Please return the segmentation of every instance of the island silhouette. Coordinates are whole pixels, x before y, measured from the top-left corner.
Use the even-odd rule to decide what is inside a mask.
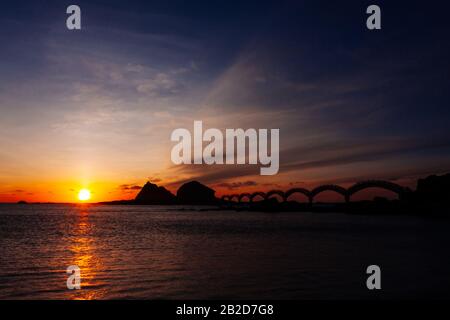
[[[269,211],[273,212],[288,211],[337,212],[390,214],[399,213],[438,215],[447,214],[449,208],[450,190],[450,173],[439,176],[433,175],[418,180],[416,190],[411,189],[389,181],[379,180],[370,180],[358,182],[348,188],[332,184],[322,185],[310,190],[303,188],[292,188],[286,191],[278,190],[271,190],[267,192],[260,192],[225,195],[219,198],[215,196],[215,190],[197,181],[190,181],[180,186],[175,195],[165,188],[148,181],[133,200],[122,200],[106,202],[100,204],[155,205],[212,205],[221,210],[228,210]],[[398,199],[390,200],[383,197],[376,197],[372,200],[352,201],[351,197],[356,193],[365,189],[374,187],[392,191],[398,195]],[[332,191],[342,195],[344,202],[336,203],[329,203],[313,202],[316,196],[325,191]],[[309,201],[304,202],[290,201],[289,197],[296,193],[304,194]]]

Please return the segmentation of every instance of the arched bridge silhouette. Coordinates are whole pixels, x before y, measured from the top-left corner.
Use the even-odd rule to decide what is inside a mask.
[[[290,189],[285,192],[281,190],[271,190],[266,193],[262,192],[247,193],[227,195],[222,196],[221,200],[233,202],[242,203],[243,199],[247,198],[249,202],[253,202],[255,198],[259,196],[263,200],[267,200],[274,195],[279,196],[282,200],[282,202],[286,202],[290,196],[296,193],[302,194],[306,196],[310,204],[313,203],[315,197],[321,193],[327,191],[332,191],[342,195],[347,203],[350,202],[352,196],[358,192],[370,188],[379,188],[393,192],[397,194],[400,200],[408,193],[412,192],[410,189],[389,181],[379,180],[368,180],[366,181],[358,182],[348,188],[347,189],[338,185],[330,184],[319,186],[310,191],[310,190],[303,188],[294,188]]]

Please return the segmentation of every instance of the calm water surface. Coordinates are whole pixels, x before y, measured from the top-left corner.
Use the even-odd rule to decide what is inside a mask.
[[[341,214],[232,212],[228,211],[199,211],[195,208],[183,210],[179,207],[131,206],[25,205],[0,205],[0,299],[162,299],[193,298],[312,299],[450,297],[450,220],[392,216],[360,216]],[[365,286],[367,265],[378,264],[382,270],[382,291],[368,291]],[[81,290],[68,290],[66,268],[71,265],[78,265],[81,269]]]

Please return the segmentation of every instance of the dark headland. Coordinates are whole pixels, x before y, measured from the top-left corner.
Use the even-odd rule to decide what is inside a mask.
[[[149,182],[145,184],[137,195],[134,200],[121,200],[109,202],[101,202],[101,204],[116,204],[139,205],[174,205],[178,204],[201,205],[215,205],[220,203],[220,200],[215,197],[215,191],[212,189],[196,181],[192,181],[182,185],[178,190],[176,195],[173,194],[165,188]]]
[[[221,210],[254,211],[266,211],[273,212],[290,211],[367,213],[382,214],[409,214],[432,215],[448,215],[450,207],[450,173],[441,176],[433,175],[417,181],[417,187],[414,191],[390,182],[374,180],[357,183],[346,189],[336,185],[328,185],[320,186],[310,191],[300,188],[294,188],[286,191],[274,190],[267,192],[261,192],[237,194],[217,198],[214,190],[195,180],[184,184],[180,187],[175,195],[165,188],[149,182],[144,185],[134,200],[124,200],[105,202],[100,204],[145,205],[212,205]],[[392,200],[381,197],[376,197],[372,200],[364,201],[351,201],[351,194],[370,187],[379,187],[398,193],[398,199]],[[326,203],[314,202],[314,196],[323,191],[334,191],[342,194],[345,201],[338,203]],[[289,196],[297,192],[308,196],[309,200],[303,203],[288,200]],[[278,199],[273,196],[278,194]]]

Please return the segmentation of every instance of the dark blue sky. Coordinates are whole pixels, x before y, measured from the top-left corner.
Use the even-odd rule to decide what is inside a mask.
[[[450,170],[449,87],[450,56],[448,6],[444,1],[179,1],[110,1],[12,1],[3,4],[0,13],[0,112],[1,180],[12,187],[20,170],[32,170],[46,176],[53,172],[62,173],[68,165],[77,166],[76,173],[88,179],[106,180],[127,183],[125,176],[137,180],[155,176],[175,184],[181,179],[196,177],[208,183],[236,182],[256,179],[257,168],[171,168],[168,136],[175,128],[192,125],[192,120],[203,120],[208,127],[231,128],[236,127],[281,128],[281,170],[277,177],[263,183],[283,184],[292,179],[313,183],[319,181],[350,181],[366,177],[407,179],[429,173]],[[82,31],[70,31],[65,28],[65,8],[71,4],[78,4],[82,11]],[[378,4],[382,10],[382,30],[370,31],[365,28],[366,9],[369,4]],[[104,159],[115,159],[106,172],[99,166]],[[37,160],[30,165],[29,158]]]

